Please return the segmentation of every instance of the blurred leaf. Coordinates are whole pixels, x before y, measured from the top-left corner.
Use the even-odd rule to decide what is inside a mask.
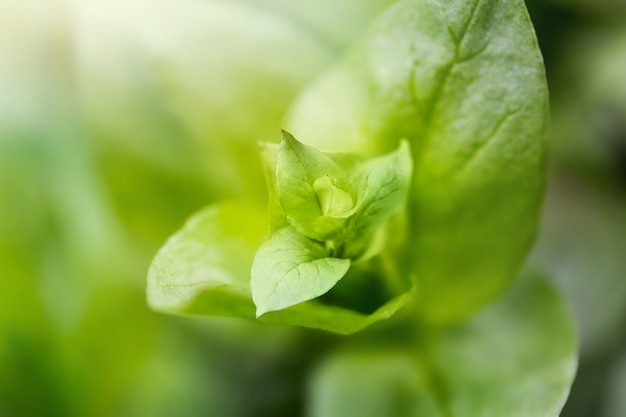
[[[267,220],[260,209],[236,203],[222,203],[210,207],[193,216],[178,233],[172,236],[156,256],[150,268],[148,276],[148,301],[152,308],[162,311],[191,313],[223,316],[255,318],[254,305],[251,299],[249,278],[253,257],[266,234]]]
[[[419,339],[415,351],[403,349],[343,351],[324,362],[314,375],[310,390],[309,417],[376,417],[381,416],[414,417],[485,417],[489,416],[510,417],[557,417],[567,395],[576,367],[575,337],[569,317],[558,295],[546,281],[530,276],[521,280],[494,305],[466,323],[444,330],[431,338]]]
[[[337,354],[322,364],[321,368],[317,369],[313,377],[310,395],[308,417],[370,417],[379,416],[400,417],[421,416],[419,417],[444,416],[438,411],[437,403],[429,391],[428,383],[418,368],[415,360],[409,353],[391,350],[384,352],[380,351],[370,352],[345,352]]]
[[[394,148],[403,137],[410,141],[415,165],[410,204],[412,240],[409,245],[424,315],[433,323],[459,320],[494,298],[514,277],[535,235],[540,201],[544,183],[544,145],[542,139],[547,113],[547,92],[542,61],[528,16],[521,0],[481,1],[448,3],[419,0],[407,0],[395,4],[374,24],[367,38],[337,67],[301,95],[291,112],[287,127],[304,142],[329,151],[354,151],[376,153]]]
[[[626,260],[623,255],[626,242],[626,201],[603,190],[594,189],[568,177],[555,175],[549,189],[544,210],[541,232],[531,258],[532,263],[550,275],[562,290],[576,319],[581,341],[581,356],[585,359],[604,354],[621,341],[626,315],[626,283],[624,272],[626,268]]]

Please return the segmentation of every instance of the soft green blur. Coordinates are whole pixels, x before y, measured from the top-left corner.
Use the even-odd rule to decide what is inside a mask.
[[[154,253],[191,213],[215,200],[235,196],[263,200],[264,187],[255,149],[259,140],[275,140],[285,108],[302,86],[328,64],[382,7],[385,1],[347,2],[335,8],[330,1],[304,1],[299,8],[283,1],[59,1],[43,2],[18,0],[0,5],[0,309],[0,416],[193,416],[281,415],[289,415],[293,395],[296,364],[277,371],[275,363],[302,354],[289,330],[261,329],[238,322],[179,319],[150,312],[145,303],[145,275]]]
[[[235,196],[261,201],[266,197],[256,148],[258,140],[276,141],[285,110],[300,89],[335,59],[389,1],[186,0],[66,1],[10,0],[0,5],[0,416],[292,416],[299,409],[301,381],[309,363],[332,341],[329,336],[228,320],[185,319],[157,314],[146,308],[144,276],[156,251],[192,212],[212,202]],[[529,5],[546,58],[553,99],[553,172],[542,233],[534,258],[537,266],[555,275],[579,318],[584,362],[566,415],[622,416],[624,386],[626,270],[626,124],[626,43],[624,2],[606,0],[587,7],[583,0],[536,0]]]

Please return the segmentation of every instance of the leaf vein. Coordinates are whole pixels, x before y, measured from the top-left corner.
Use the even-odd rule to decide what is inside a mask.
[[[499,120],[491,131],[481,143],[480,143],[471,151],[469,155],[461,165],[459,171],[462,171],[466,169],[471,165],[473,161],[477,159],[480,154],[490,145],[497,136],[498,133],[507,122],[514,116],[519,112],[515,110],[507,111],[503,117]]]

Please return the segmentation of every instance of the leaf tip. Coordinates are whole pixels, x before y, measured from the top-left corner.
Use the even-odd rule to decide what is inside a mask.
[[[258,319],[265,314],[270,311],[270,310],[257,306],[255,316],[256,314],[256,319]]]
[[[286,142],[288,143],[296,141],[295,137],[290,133],[287,131],[283,129],[281,129],[281,142]]]

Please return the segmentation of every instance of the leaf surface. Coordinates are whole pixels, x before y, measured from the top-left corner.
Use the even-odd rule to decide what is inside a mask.
[[[181,230],[172,236],[158,253],[151,265],[148,276],[148,301],[151,307],[159,311],[235,317],[254,318],[254,305],[251,299],[249,282],[250,270],[255,253],[266,234],[267,220],[260,210],[255,210],[254,206],[229,202],[212,206],[194,215]]]
[[[490,308],[464,324],[455,326],[420,342],[413,348],[400,348],[347,350],[329,357],[315,373],[309,394],[309,417],[412,417],[557,417],[564,403],[576,370],[576,342],[571,321],[561,300],[553,289],[545,280],[529,275],[510,289],[506,295]]]
[[[403,140],[396,151],[369,161],[361,166],[357,175],[361,177],[360,196],[359,208],[355,215],[349,219],[349,223],[346,228],[348,232],[346,239],[348,248],[346,256],[357,257],[370,246],[373,237],[390,216],[404,208],[411,178],[412,168],[412,162],[408,143]]]
[[[269,311],[280,310],[316,298],[330,290],[346,273],[350,266],[350,260],[328,257],[328,251],[318,243],[303,236],[290,227],[286,227],[276,232],[265,242],[261,246],[256,254],[252,267],[250,283],[254,302],[257,307],[257,317]]]
[[[299,232],[308,237],[319,240],[325,240],[326,234],[317,226],[324,213],[319,200],[318,191],[322,191],[319,186],[321,180],[328,177],[332,181],[343,179],[345,175],[342,169],[326,154],[314,148],[300,143],[288,132],[283,131],[281,143],[276,166],[276,189],[282,207],[289,223]]]

